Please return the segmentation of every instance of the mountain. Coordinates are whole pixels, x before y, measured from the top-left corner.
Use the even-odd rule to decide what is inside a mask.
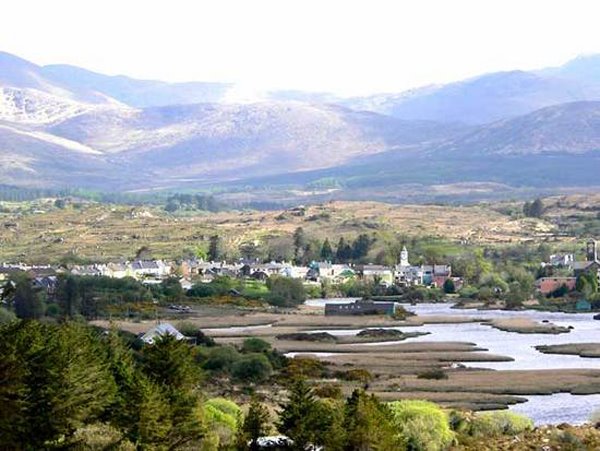
[[[0,52],[0,86],[16,88],[33,89],[48,94],[86,103],[99,104],[120,103],[135,107],[159,106],[177,104],[220,102],[233,85],[226,83],[193,82],[185,83],[171,83],[149,80],[139,80],[124,76],[108,76],[70,65],[56,65],[40,66],[5,52]]]
[[[102,190],[185,189],[218,186],[246,193],[250,187],[272,197],[289,190],[301,193],[334,186],[335,196],[346,198],[378,198],[397,200],[409,192],[421,193],[449,185],[488,187],[494,196],[515,189],[550,189],[567,186],[596,186],[600,164],[600,102],[593,99],[599,88],[600,57],[582,57],[560,67],[531,72],[516,71],[491,74],[447,85],[425,87],[403,93],[342,100],[329,94],[282,91],[267,93],[267,100],[239,105],[225,101],[232,86],[226,83],[169,83],[103,75],[72,66],[39,66],[6,53],[0,53],[0,183],[24,186],[83,187]]]
[[[0,122],[0,154],[19,156],[18,167],[43,176],[43,167],[58,168],[61,159],[72,161],[67,172],[54,171],[47,179],[54,186],[84,186],[105,189],[130,189],[142,187],[176,187],[184,183],[213,183],[270,174],[281,174],[332,167],[343,164],[361,155],[369,155],[392,149],[400,152],[443,141],[464,131],[465,127],[427,122],[409,122],[368,112],[357,112],[333,105],[313,105],[291,102],[265,102],[243,105],[196,104],[138,109],[116,105],[94,105],[72,110],[72,116],[65,109],[52,114],[49,106],[44,104],[44,113],[31,111],[27,114],[0,115],[5,120]],[[98,162],[98,173],[96,177],[89,178],[89,167]],[[35,180],[24,177],[19,184],[30,184]],[[78,158],[83,162],[80,171],[75,164]]]
[[[76,92],[97,92],[130,106],[142,108],[146,107],[185,104],[221,102],[233,85],[226,83],[193,82],[181,83],[169,83],[151,80],[139,80],[121,75],[117,76],[109,76],[68,65],[49,65],[41,68],[42,75],[54,83],[67,85]]]
[[[502,155],[553,153],[572,154],[581,154],[600,150],[600,101],[593,102],[576,102],[547,107],[516,118],[503,120],[479,127],[473,131],[442,146],[437,152],[452,152],[457,154]]]
[[[478,125],[525,114],[550,105],[583,100],[600,100],[600,77],[583,82],[578,79],[577,70],[572,70],[573,77],[565,77],[558,71],[553,71],[536,73],[531,72],[515,71],[494,73],[459,82],[413,90],[405,93],[388,95],[381,95],[348,100],[343,103],[350,108],[365,109],[407,120],[428,120],[445,122],[450,120]],[[589,65],[600,71],[600,58]]]

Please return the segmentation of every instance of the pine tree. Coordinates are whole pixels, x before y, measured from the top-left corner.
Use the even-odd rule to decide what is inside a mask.
[[[208,255],[209,260],[214,262],[219,261],[223,258],[222,239],[217,235],[210,236]]]
[[[253,398],[250,405],[248,413],[244,419],[243,424],[240,430],[242,434],[238,439],[238,447],[242,449],[249,449],[250,451],[254,451],[260,449],[258,445],[258,439],[268,434],[270,417],[268,409],[255,398]]]
[[[329,241],[327,237],[322,244],[320,255],[322,260],[326,261],[330,261],[333,259],[334,253],[333,255],[333,250]]]
[[[294,232],[293,236],[294,252],[294,257],[296,264],[301,264],[301,258],[308,243],[304,231],[302,227],[298,227]]]
[[[170,420],[173,426],[168,437],[169,447],[173,448],[201,440],[206,432],[201,420],[201,406],[197,388],[201,375],[200,370],[196,363],[190,346],[170,335],[164,335],[152,345],[143,348],[142,356],[145,372],[153,382],[160,387],[168,403],[168,411]]]
[[[315,420],[316,399],[307,383],[302,379],[295,382],[292,386],[290,390],[289,400],[280,406],[282,408],[278,425],[278,428],[281,433],[287,435],[294,443],[293,449],[298,450],[304,450],[315,440],[316,430],[319,426]]]

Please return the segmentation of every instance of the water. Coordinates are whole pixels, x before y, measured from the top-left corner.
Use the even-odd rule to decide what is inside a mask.
[[[511,411],[523,414],[533,419],[536,425],[568,423],[574,425],[581,424],[589,420],[592,413],[599,411],[600,407],[600,394],[590,395],[572,395],[568,393],[559,393],[557,394],[543,396],[537,395],[527,397],[528,401],[525,403],[515,405],[510,407]]]
[[[452,309],[450,304],[419,304],[402,306],[422,317],[427,315],[481,318],[490,319],[498,318],[523,317],[539,322],[546,320],[556,325],[574,327],[569,333],[555,335],[549,334],[523,334],[502,331],[476,322],[455,324],[429,324],[421,326],[406,326],[397,328],[406,331],[430,332],[430,334],[404,340],[404,342],[437,342],[458,341],[475,343],[479,347],[488,349],[490,353],[511,357],[515,361],[507,362],[469,362],[467,366],[499,370],[579,369],[600,369],[600,359],[584,358],[578,356],[543,354],[536,350],[534,346],[555,344],[600,342],[600,321],[593,319],[593,314],[571,314],[551,312],[526,311],[474,310]],[[587,421],[591,413],[600,407],[600,395],[572,395],[565,392],[552,395],[542,396],[527,396],[528,402],[510,407],[512,411],[526,414],[538,424],[555,424],[563,422],[578,424]],[[360,330],[320,330],[336,335],[356,335]],[[330,300],[312,300],[310,305],[321,306]],[[393,342],[371,343],[364,345],[385,344],[393,344]],[[353,300],[337,300],[337,302],[348,302]]]

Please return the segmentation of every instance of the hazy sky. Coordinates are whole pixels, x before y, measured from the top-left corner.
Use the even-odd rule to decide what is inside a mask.
[[[496,70],[527,69],[558,65],[579,54],[600,53],[600,0],[420,0],[407,1],[267,0],[1,0],[0,50],[11,52],[40,64],[69,63],[105,73],[177,81],[229,81],[255,88],[288,88],[329,91],[345,95],[398,91],[426,84],[450,81]]]

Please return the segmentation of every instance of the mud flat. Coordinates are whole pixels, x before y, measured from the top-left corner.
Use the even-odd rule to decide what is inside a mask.
[[[513,332],[523,334],[556,334],[569,333],[570,331],[569,327],[560,326],[550,323],[537,322],[527,318],[499,318],[484,322],[483,323],[502,331],[509,332]]]
[[[600,358],[600,343],[578,343],[574,344],[544,345],[535,346],[535,349],[545,354],[570,355],[576,355],[587,358]]]

